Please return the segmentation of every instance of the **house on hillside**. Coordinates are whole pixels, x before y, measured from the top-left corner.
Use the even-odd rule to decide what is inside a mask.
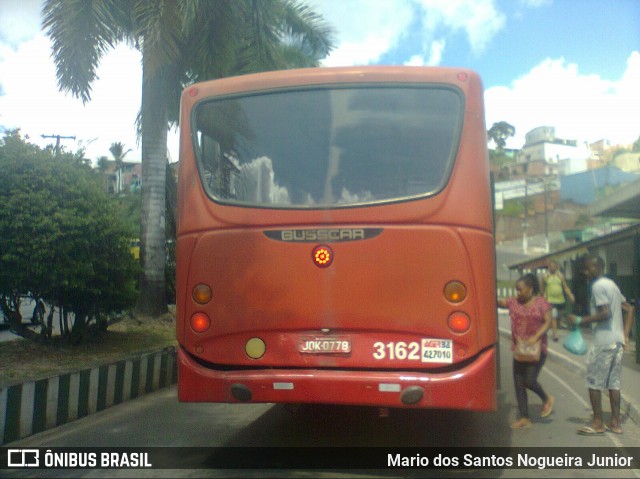
[[[519,152],[516,165],[517,173],[527,176],[561,176],[587,170],[587,162],[591,156],[591,152],[588,146],[579,144],[576,140],[570,140],[557,138],[554,127],[542,126],[529,131],[525,136],[525,144]]]
[[[117,168],[115,160],[101,160],[100,168],[101,172],[107,176],[107,191],[111,194],[117,195],[124,193],[130,193],[140,189],[142,182],[142,167],[141,163],[131,162],[123,162],[121,168]]]

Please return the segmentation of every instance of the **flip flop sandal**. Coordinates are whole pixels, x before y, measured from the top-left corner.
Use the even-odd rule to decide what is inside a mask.
[[[599,435],[603,435],[605,431],[604,430],[600,431],[596,430],[593,428],[589,426],[580,427],[577,431],[578,434],[583,435],[590,436]]]
[[[614,434],[621,435],[623,434],[623,432],[622,428],[618,427],[617,428],[609,426],[610,425],[605,425],[605,428],[607,432],[610,432]]]
[[[545,418],[549,416],[553,410],[554,403],[555,399],[553,396],[549,396],[548,401],[545,408],[545,406],[544,405],[541,414],[541,418]]]

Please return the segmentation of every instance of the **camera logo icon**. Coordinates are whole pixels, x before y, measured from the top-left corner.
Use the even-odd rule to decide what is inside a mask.
[[[8,467],[39,467],[39,457],[40,451],[37,449],[8,449]]]

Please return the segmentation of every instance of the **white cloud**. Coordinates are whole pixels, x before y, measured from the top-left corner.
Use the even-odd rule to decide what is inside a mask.
[[[336,66],[361,65],[375,62],[385,53],[396,46],[408,28],[413,19],[413,3],[409,0],[313,0],[307,2],[315,11],[323,16],[328,23],[335,28],[337,36],[337,47],[323,63],[326,66]]]
[[[32,38],[39,33],[40,25],[39,21],[41,8],[41,0],[0,0],[0,42],[16,46],[21,42]]]
[[[469,44],[473,52],[478,53],[483,51],[491,40],[504,26],[507,17],[496,8],[493,0],[420,0],[424,13],[423,23],[427,31],[434,31],[439,28],[444,27],[448,30],[455,32],[462,30],[466,33]]]
[[[412,56],[409,60],[404,63],[404,65],[411,66],[436,66],[440,64],[442,57],[443,52],[445,48],[446,42],[445,40],[438,40],[431,42],[430,46],[428,49],[428,57],[425,61],[424,55],[420,54]]]
[[[501,86],[488,89],[485,93],[487,127],[498,121],[507,121],[516,128],[516,136],[508,141],[508,147],[519,148],[524,144],[525,133],[538,126],[554,126],[558,137],[591,142],[605,138],[616,144],[630,144],[640,136],[640,124],[637,119],[640,108],[640,91],[637,86],[640,82],[640,52],[635,51],[628,58],[626,72],[619,81],[604,79],[597,75],[581,74],[577,65],[567,62],[563,59],[546,59],[521,78],[517,79],[509,87]]]
[[[54,64],[51,58],[50,41],[41,34],[23,43],[15,51],[9,47],[0,45],[0,81],[4,94],[0,99],[0,125],[6,128],[21,128],[24,134],[28,134],[31,141],[42,146],[55,142],[50,139],[42,139],[41,135],[52,135],[75,136],[77,141],[66,140],[63,145],[73,151],[80,145],[87,146],[87,157],[94,159],[103,155],[109,155],[108,149],[111,143],[118,141],[135,150],[126,157],[132,160],[140,157],[136,142],[135,120],[140,106],[141,90],[140,54],[124,45],[117,47],[103,58],[97,72],[99,79],[92,84],[91,101],[84,105],[69,94],[65,95],[58,90]]]
[[[465,33],[472,51],[476,53],[482,52],[497,32],[504,27],[505,16],[495,8],[494,0],[311,0],[307,2],[334,27],[337,33],[337,47],[323,63],[327,66],[363,65],[377,62],[386,53],[392,50],[405,40],[409,29],[416,20],[415,15],[419,14],[420,30],[424,51],[415,53],[405,64],[416,65],[438,65],[444,53],[445,41],[440,37],[461,31]]]
[[[524,7],[531,8],[537,8],[550,5],[553,3],[553,0],[520,0],[520,2]]]

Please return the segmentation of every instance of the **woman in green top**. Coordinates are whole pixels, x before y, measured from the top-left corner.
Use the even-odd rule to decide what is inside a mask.
[[[563,274],[558,269],[558,263],[554,260],[550,260],[548,264],[548,272],[543,276],[541,284],[542,293],[545,298],[552,306],[552,317],[551,328],[553,332],[553,340],[558,342],[557,328],[558,330],[558,319],[565,307],[565,294],[573,305],[575,302],[575,298],[567,284]]]

